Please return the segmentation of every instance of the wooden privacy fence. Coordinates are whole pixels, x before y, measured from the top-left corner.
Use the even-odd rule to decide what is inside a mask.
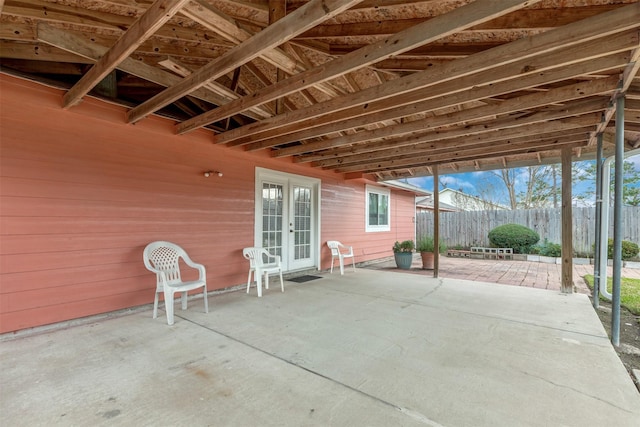
[[[546,239],[553,243],[561,243],[561,208],[551,209],[470,211],[458,212],[440,212],[440,236],[448,247],[454,247],[489,246],[488,234],[490,230],[500,225],[511,223],[521,224],[536,231],[540,236],[540,244]],[[590,254],[595,240],[595,208],[577,208],[573,207],[573,240],[574,252],[581,254]],[[640,207],[623,207],[623,239],[640,244]],[[417,237],[425,235],[433,235],[433,212],[419,212],[417,216],[416,227]],[[613,225],[609,226],[609,237],[613,237]],[[610,222],[612,223],[613,209],[610,210]]]

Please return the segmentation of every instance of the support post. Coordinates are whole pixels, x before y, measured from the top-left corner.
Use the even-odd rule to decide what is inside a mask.
[[[624,159],[624,115],[625,99],[624,95],[620,95],[616,100],[616,116],[615,127],[616,131],[615,152],[615,160],[614,201],[614,221],[613,264],[612,308],[612,315],[611,336],[612,344],[616,347],[620,345],[619,335],[620,333],[620,303],[622,256],[622,202]]]
[[[595,215],[595,243],[594,266],[593,302],[593,306],[597,309],[599,306],[599,293],[602,269],[600,255],[601,250],[600,245],[601,237],[602,207],[603,203],[602,199],[603,161],[603,133],[598,133],[597,138],[596,169],[596,192]],[[606,264],[604,270],[605,282],[606,280]]]
[[[562,226],[562,274],[561,293],[573,293],[573,243],[572,208],[572,184],[571,175],[572,149],[565,146],[562,150],[562,216],[561,220]]]
[[[433,178],[434,182],[433,187],[434,224],[434,243],[435,247],[434,254],[434,277],[438,279],[439,271],[439,255],[440,257],[439,248],[439,190],[439,178],[438,165],[433,165]]]

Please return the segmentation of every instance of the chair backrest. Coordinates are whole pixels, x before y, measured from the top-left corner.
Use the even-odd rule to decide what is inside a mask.
[[[339,248],[341,245],[342,244],[338,241],[327,241],[327,246],[330,248],[332,256],[338,256],[339,254]]]
[[[249,247],[243,249],[243,256],[250,261],[250,268],[254,268],[257,266],[261,266],[265,265],[266,257],[272,255],[265,248],[259,247]]]
[[[177,283],[181,282],[181,277],[179,265],[179,259],[187,257],[186,252],[179,246],[173,243],[164,241],[157,241],[148,244],[144,249],[143,257],[146,268],[153,272],[157,270],[164,272],[168,283]],[[158,281],[161,279],[158,276]]]

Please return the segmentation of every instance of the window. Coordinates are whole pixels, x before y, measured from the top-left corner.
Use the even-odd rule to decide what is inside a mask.
[[[390,191],[386,189],[366,186],[366,198],[367,202],[366,209],[366,232],[386,231],[390,231]]]

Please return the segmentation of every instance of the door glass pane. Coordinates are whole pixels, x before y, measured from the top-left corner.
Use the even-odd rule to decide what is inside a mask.
[[[282,255],[282,226],[283,186],[277,184],[263,183],[262,192],[263,222],[262,246],[267,249],[273,254],[278,255]]]
[[[311,232],[311,189],[307,187],[295,186],[293,190],[294,204],[293,208],[294,216],[293,222],[294,228],[294,248],[293,252],[296,260],[309,258],[311,253],[311,244],[310,240]]]

